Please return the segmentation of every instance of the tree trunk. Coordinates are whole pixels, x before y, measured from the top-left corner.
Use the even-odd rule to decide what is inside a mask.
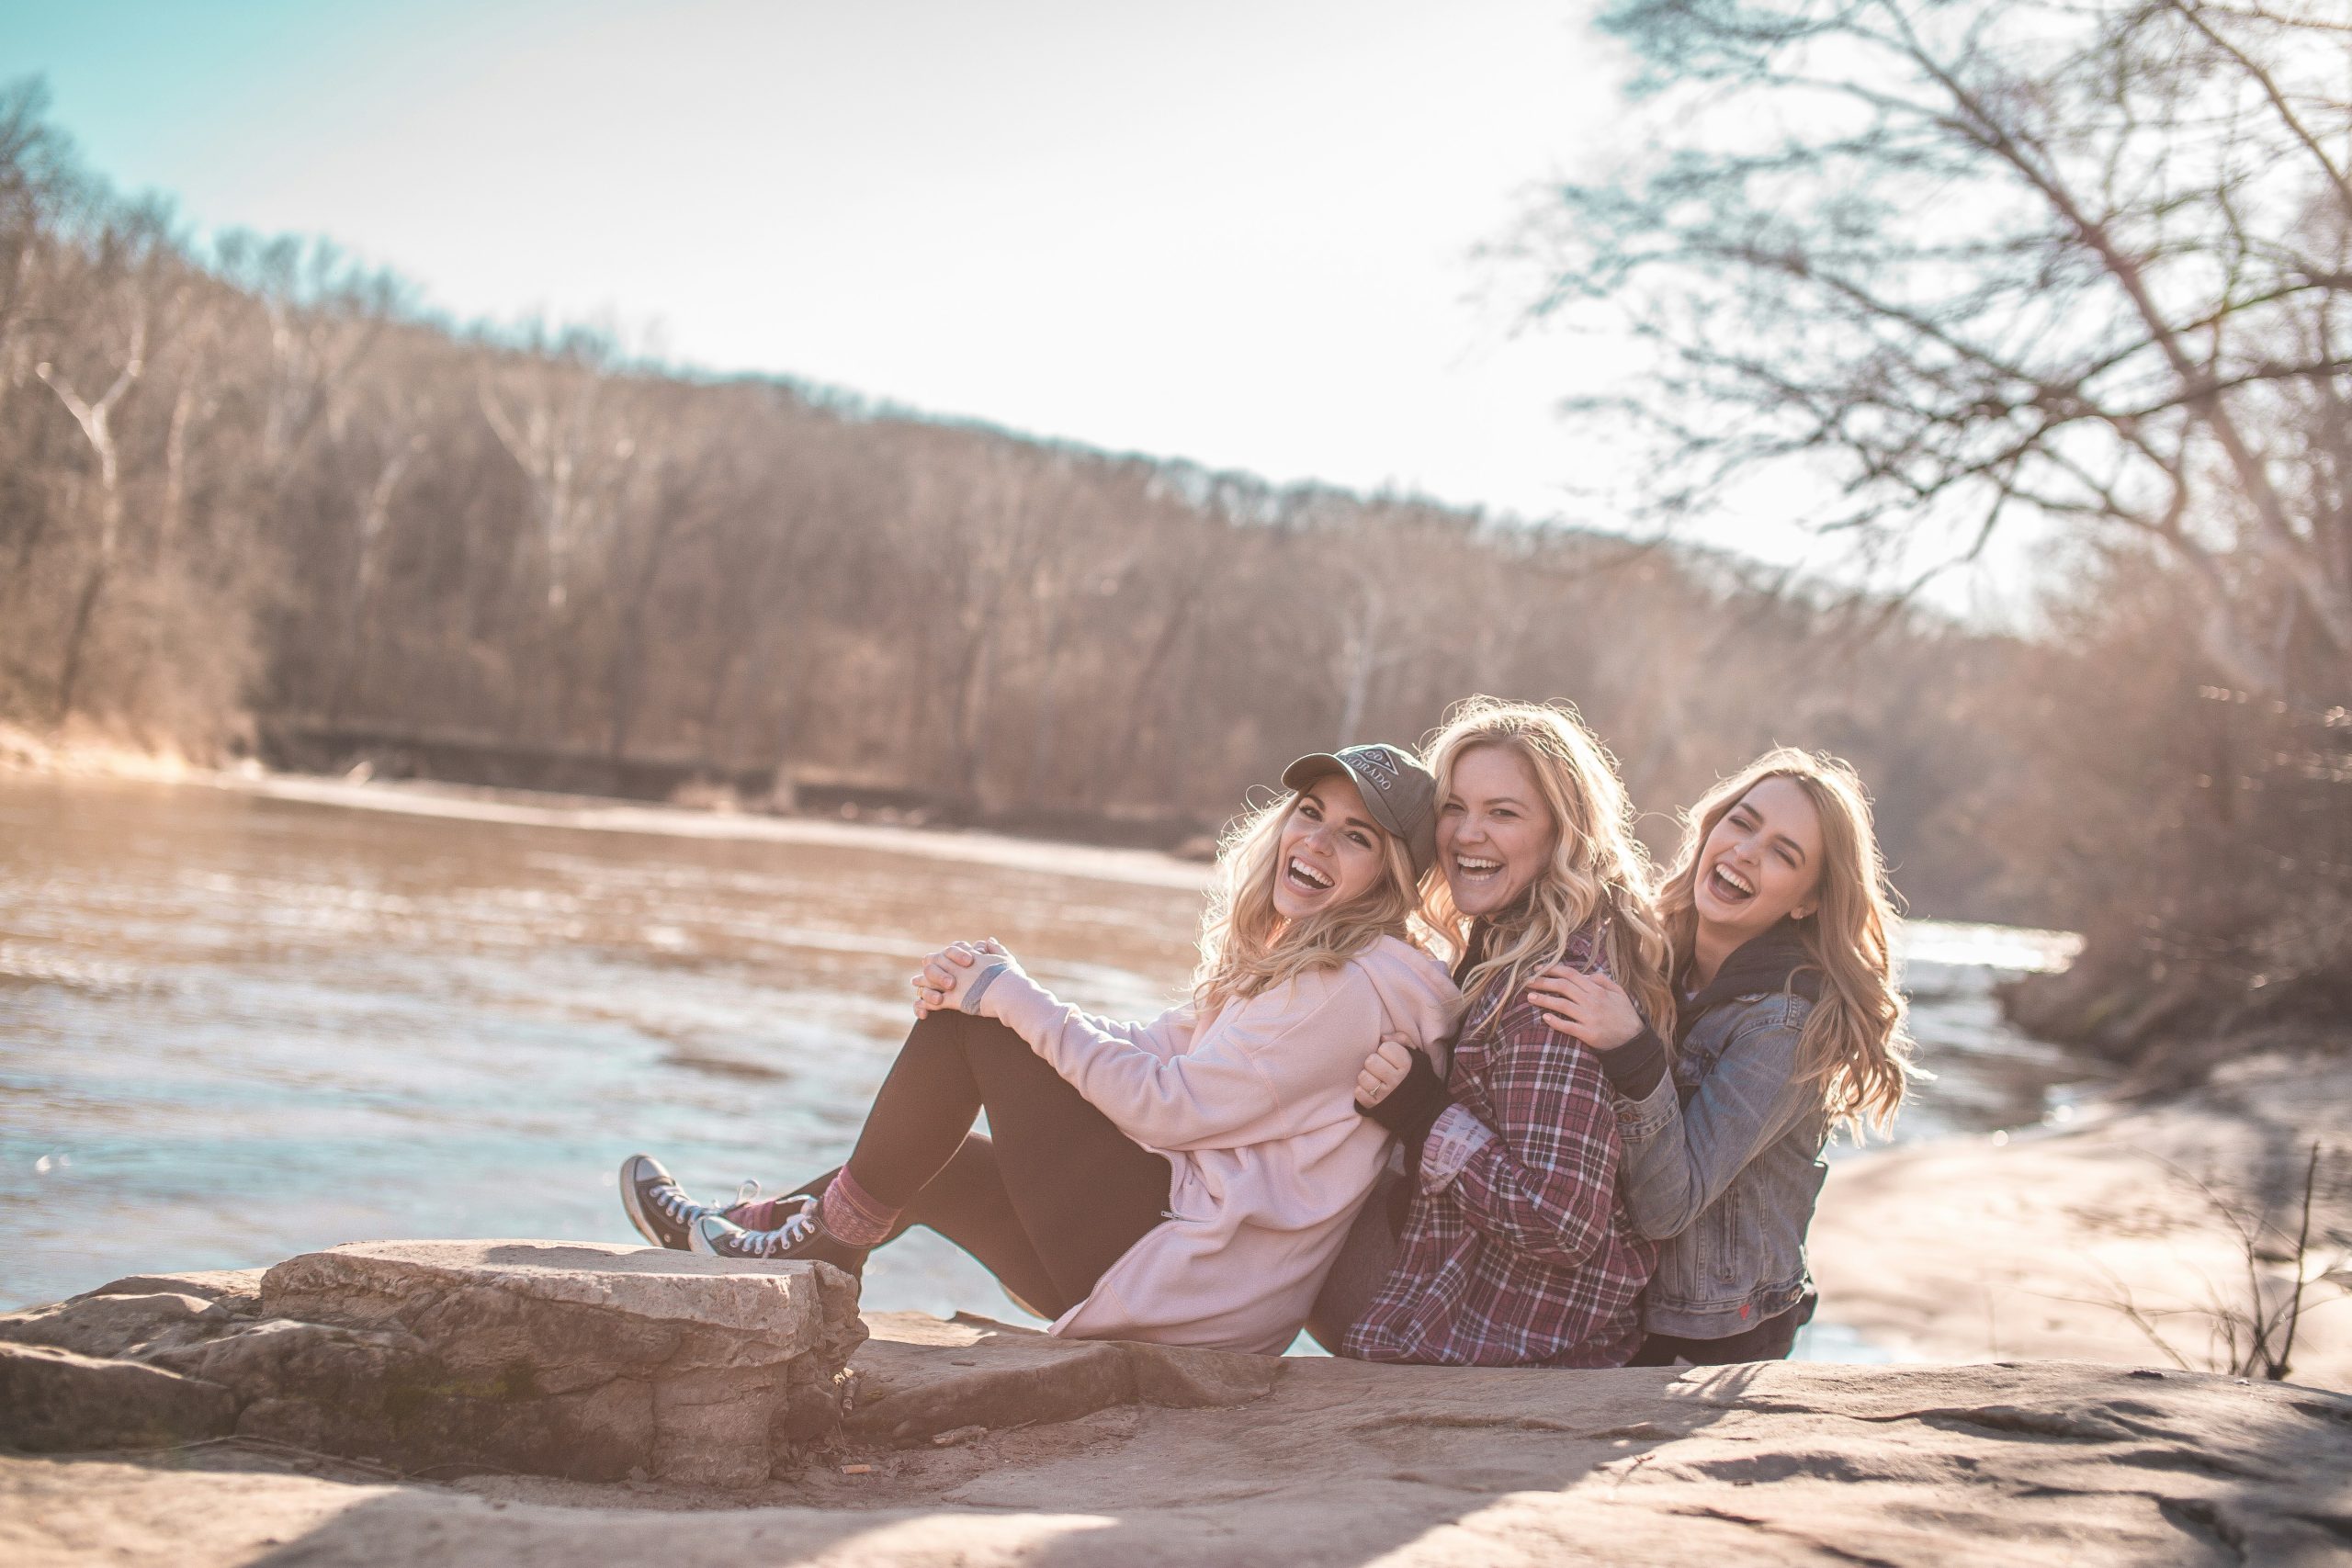
[[[94,403],[81,400],[46,361],[36,367],[36,375],[54,391],[80,427],[98,461],[100,487],[100,527],[96,558],[77,599],[62,652],[55,716],[60,724],[72,714],[82,674],[87,637],[96,608],[114,569],[123,513],[117,443],[110,425],[113,412],[143,372],[147,326],[143,314],[134,322],[127,361],[107,391]]]
[[[102,554],[86,577],[65,638],[54,718],[61,725],[74,711],[87,634],[98,602],[109,578],[112,566],[112,544],[110,538],[102,545]]]
[[[380,540],[389,520],[390,504],[413,457],[424,446],[423,436],[414,437],[383,465],[362,503],[355,548],[355,558],[327,709],[330,726],[340,720],[358,663],[364,622],[373,599],[375,582],[380,570]]]

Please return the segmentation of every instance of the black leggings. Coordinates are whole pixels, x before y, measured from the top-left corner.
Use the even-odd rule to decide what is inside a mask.
[[[876,1096],[847,1166],[860,1187],[877,1201],[903,1211],[891,1240],[911,1225],[926,1225],[972,1255],[1032,1310],[1055,1318],[1086,1297],[1107,1268],[1164,1218],[1171,1170],[1166,1158],[1135,1144],[1011,1030],[995,1021],[944,1010],[918,1021]],[[834,1173],[828,1171],[796,1190],[820,1192]],[[984,1108],[994,1137],[970,1131]]]

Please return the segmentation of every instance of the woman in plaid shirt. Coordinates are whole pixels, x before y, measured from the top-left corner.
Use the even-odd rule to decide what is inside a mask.
[[[1392,1269],[1342,1340],[1342,1353],[1372,1360],[1468,1365],[1618,1366],[1642,1343],[1638,1300],[1654,1267],[1657,1248],[1632,1225],[1621,1201],[1619,1114],[1595,1053],[1551,1030],[1525,993],[1530,979],[1562,961],[1611,975],[1654,1020],[1670,1021],[1666,936],[1648,901],[1646,857],[1631,831],[1631,806],[1605,752],[1570,711],[1476,698],[1456,712],[1431,749],[1439,795],[1438,857],[1446,883],[1439,902],[1460,955],[1454,973],[1467,1001],[1450,1065],[1415,1050],[1399,1081],[1368,1066],[1358,1107],[1398,1134],[1407,1155],[1410,1195]]]

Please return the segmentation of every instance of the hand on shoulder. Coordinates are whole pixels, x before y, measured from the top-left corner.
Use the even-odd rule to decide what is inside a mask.
[[[1603,973],[1588,973],[1562,964],[1541,972],[1527,988],[1526,997],[1553,1032],[1568,1036],[1597,1051],[1611,1051],[1630,1043],[1641,1035],[1645,1025],[1629,996],[1613,978]]]

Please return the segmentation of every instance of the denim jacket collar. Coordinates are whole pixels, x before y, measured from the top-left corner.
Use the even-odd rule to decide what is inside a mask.
[[[1678,1044],[1686,1041],[1695,1021],[1713,1008],[1737,998],[1791,992],[1815,1002],[1821,994],[1821,973],[1794,919],[1784,919],[1728,954],[1714,977],[1679,1009]]]

